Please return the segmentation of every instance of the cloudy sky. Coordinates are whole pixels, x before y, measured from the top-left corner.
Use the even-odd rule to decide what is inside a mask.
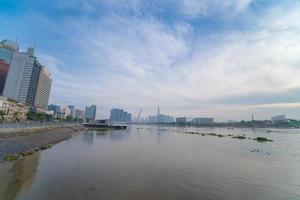
[[[111,107],[123,108],[137,115],[139,108],[143,108],[143,116],[156,113],[158,104],[162,112],[176,116],[214,116],[216,121],[250,119],[253,112],[256,119],[265,119],[277,114],[285,114],[289,117],[300,119],[300,0],[148,0],[0,0],[0,39],[9,38],[20,42],[21,49],[25,49],[37,42],[37,55],[40,61],[48,67],[54,76],[50,102],[64,105],[73,104],[82,108],[89,103],[98,105],[98,117],[107,117]]]

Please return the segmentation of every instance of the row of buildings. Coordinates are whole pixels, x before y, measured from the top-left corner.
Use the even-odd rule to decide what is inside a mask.
[[[70,105],[62,107],[60,105],[52,104],[48,106],[48,111],[56,117],[59,118],[65,118],[69,116],[70,116],[74,119],[90,121],[94,121],[96,120],[96,116],[97,106],[95,105],[93,105],[85,107],[85,110],[81,109],[76,109],[75,105]]]
[[[19,43],[7,39],[0,42],[0,87],[1,105],[0,110],[6,113],[8,119],[10,114],[4,105],[10,105],[9,107],[22,105],[25,109],[19,109],[17,113],[23,112],[27,113],[28,111],[37,112],[47,112],[47,110],[50,94],[53,77],[46,67],[40,63],[38,59],[35,55],[35,48],[30,47],[25,51],[19,51]],[[24,120],[19,117],[19,121]]]

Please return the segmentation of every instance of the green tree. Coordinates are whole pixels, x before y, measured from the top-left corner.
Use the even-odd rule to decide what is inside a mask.
[[[66,121],[70,122],[73,121],[73,117],[70,115],[69,114],[66,118]]]
[[[6,115],[5,111],[1,110],[0,111],[0,119],[2,123],[4,120],[4,116]]]

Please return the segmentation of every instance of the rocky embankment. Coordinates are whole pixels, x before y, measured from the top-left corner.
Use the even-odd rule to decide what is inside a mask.
[[[66,125],[44,126],[28,128],[12,129],[0,129],[0,160],[13,160],[19,157],[24,155],[31,154],[36,151],[43,150],[50,147],[54,144],[59,142],[70,138],[74,134],[84,130],[84,126],[77,124],[70,124]]]

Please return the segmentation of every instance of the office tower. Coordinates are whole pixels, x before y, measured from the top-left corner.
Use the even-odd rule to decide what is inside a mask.
[[[19,101],[23,103],[27,103],[30,105],[34,105],[35,95],[39,76],[42,66],[37,62],[36,57],[33,56],[33,49],[29,48],[27,52],[15,52],[13,55],[9,71],[7,77],[6,82],[3,94],[7,97]]]
[[[75,112],[75,118],[80,119],[84,119],[84,110],[76,109]]]
[[[0,95],[2,95],[5,84],[6,79],[8,72],[9,68],[9,64],[5,62],[6,61],[0,59]]]
[[[201,118],[200,117],[192,119],[192,124],[199,125],[210,125],[214,123],[214,118]]]
[[[68,105],[68,107],[70,110],[70,114],[74,119],[75,117],[75,106],[73,105]]]
[[[132,121],[132,117],[131,114],[123,110],[124,109],[113,108],[110,112],[110,120],[113,122],[130,122]]]
[[[85,108],[85,119],[88,120],[93,120],[93,122],[96,118],[96,105],[92,105]]]
[[[48,106],[48,111],[53,111],[53,114],[56,115],[58,113],[60,113],[60,106],[59,105],[51,104]]]
[[[52,76],[50,72],[43,66],[41,68],[38,80],[36,92],[34,104],[37,109],[46,110],[47,110],[47,106],[49,101],[50,94],[52,81]]]
[[[176,124],[178,124],[183,125],[187,123],[187,118],[185,117],[180,117],[176,118]]]
[[[6,40],[2,40],[0,43],[0,59],[2,60],[9,65],[10,65],[12,58],[14,52],[18,52],[19,51],[19,47],[17,43],[7,39]]]

